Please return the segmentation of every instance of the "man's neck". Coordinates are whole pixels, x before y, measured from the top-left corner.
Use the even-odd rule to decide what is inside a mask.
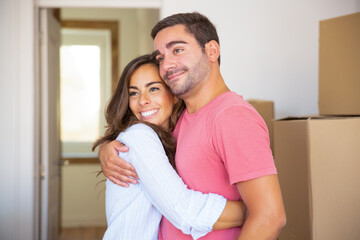
[[[191,91],[188,96],[184,96],[183,99],[186,105],[187,111],[191,114],[195,113],[216,97],[230,90],[226,85],[220,73],[218,72],[214,76],[210,76],[208,80],[202,82]]]

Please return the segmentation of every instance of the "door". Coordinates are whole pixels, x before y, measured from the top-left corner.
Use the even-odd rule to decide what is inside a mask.
[[[60,173],[61,153],[60,132],[60,82],[59,59],[60,37],[60,30],[61,26],[57,19],[54,17],[53,10],[49,9],[40,9],[40,60],[41,68],[40,72],[41,80],[41,146],[41,166],[42,170],[41,189],[41,240],[55,240],[59,239],[60,233]]]

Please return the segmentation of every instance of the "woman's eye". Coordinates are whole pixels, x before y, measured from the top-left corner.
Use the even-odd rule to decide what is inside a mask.
[[[157,87],[151,87],[150,90],[150,92],[158,91],[160,89]]]
[[[136,96],[137,94],[137,92],[130,92],[129,94],[130,98],[132,96]]]

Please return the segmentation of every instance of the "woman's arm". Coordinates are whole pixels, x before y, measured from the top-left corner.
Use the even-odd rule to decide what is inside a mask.
[[[156,133],[148,126],[141,124],[137,124],[129,128],[122,136],[119,140],[129,147],[129,156],[132,164],[135,168],[148,198],[153,204],[173,225],[181,230],[185,233],[197,238],[203,236],[213,229],[221,229],[233,227],[239,227],[243,222],[244,210],[242,202],[228,201],[221,196],[212,193],[206,194],[196,191],[188,189],[181,179],[177,174],[170,164],[166,156],[162,145]]]

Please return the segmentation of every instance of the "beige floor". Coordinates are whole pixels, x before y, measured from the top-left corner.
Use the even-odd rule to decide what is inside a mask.
[[[101,240],[103,236],[106,229],[106,227],[83,227],[81,228],[65,228],[61,230],[61,235],[60,240]]]

